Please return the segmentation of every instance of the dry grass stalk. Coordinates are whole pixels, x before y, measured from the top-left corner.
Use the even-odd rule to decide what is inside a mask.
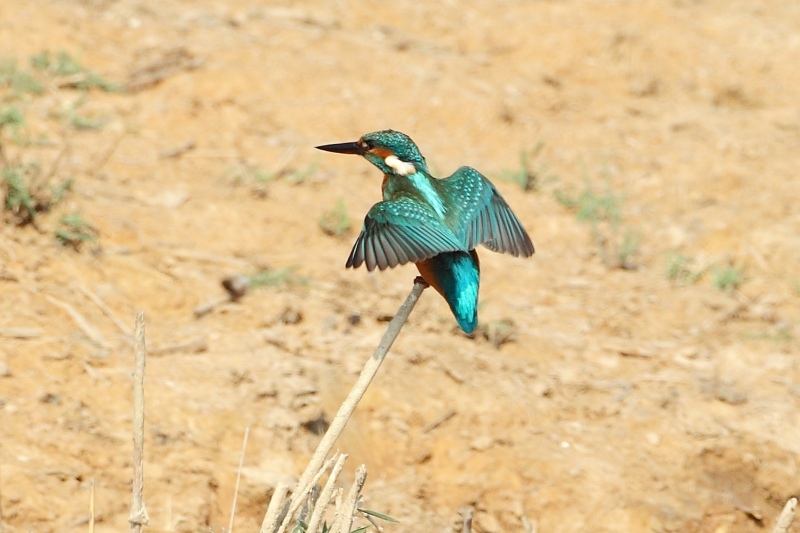
[[[133,420],[133,467],[134,473],[132,483],[132,500],[129,520],[132,533],[141,533],[143,525],[148,525],[149,519],[143,502],[144,457],[143,452],[144,430],[144,380],[146,353],[144,317],[144,312],[139,312],[136,316],[134,338],[134,350],[135,362],[133,388],[134,415]]]
[[[772,533],[787,533],[794,519],[798,502],[797,498],[791,498],[786,504],[781,513],[774,528],[773,527]]]
[[[228,533],[232,533],[235,514],[240,484],[244,458],[249,435],[250,428],[248,426],[245,430],[239,464],[238,466],[233,498],[230,517],[228,531]]]
[[[289,501],[289,509],[282,521],[277,519],[273,527],[271,512],[284,506],[280,503],[275,503],[278,492],[274,493],[260,533],[281,533],[285,531],[310,490],[328,467],[323,468],[323,463],[331,452],[335,443],[376,374],[385,357],[411,313],[422,292],[428,285],[418,277],[407,298],[389,324],[379,344],[370,358],[365,364],[360,375],[332,421],[295,488]],[[341,522],[343,526],[352,522],[352,511],[348,517],[344,517]],[[306,533],[316,533],[310,527]],[[347,513],[347,505],[341,512]],[[350,529],[340,528],[346,533]],[[329,501],[322,502],[325,507]],[[332,528],[331,533],[338,531]]]
[[[90,486],[90,493],[89,510],[90,514],[89,521],[89,527],[88,529],[89,533],[94,533],[95,519],[95,482],[96,481],[92,480]]]

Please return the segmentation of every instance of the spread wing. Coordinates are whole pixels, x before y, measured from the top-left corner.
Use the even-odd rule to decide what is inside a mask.
[[[461,167],[450,177],[438,183],[453,197],[461,199],[456,204],[454,216],[458,219],[450,226],[463,229],[456,235],[469,249],[473,249],[479,244],[483,244],[492,251],[525,257],[531,256],[534,252],[534,247],[526,231],[493,184],[476,170],[469,167]]]
[[[365,263],[368,270],[373,270],[377,267],[382,270],[409,262],[418,262],[444,252],[461,250],[467,251],[452,231],[425,205],[406,197],[400,197],[380,202],[371,208],[364,220],[364,226],[358,237],[345,266],[355,268]]]

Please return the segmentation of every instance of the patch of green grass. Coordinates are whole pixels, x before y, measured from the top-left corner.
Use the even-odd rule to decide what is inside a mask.
[[[38,215],[51,209],[62,200],[67,192],[71,189],[73,181],[71,177],[52,186],[48,183],[43,183],[42,171],[39,165],[32,163],[24,165],[7,165],[0,173],[0,178],[4,189],[3,208],[12,215],[16,224],[23,225],[30,223],[35,224]]]
[[[54,55],[49,51],[43,51],[30,57],[30,62],[33,68],[39,71],[61,79],[61,86],[76,88],[80,90],[97,89],[108,92],[119,92],[123,90],[122,86],[106,79],[92,71],[85,68],[69,52],[61,51]]]
[[[20,108],[16,105],[11,105],[0,109],[0,130],[6,127],[17,128],[25,124],[25,120]]]
[[[304,183],[314,174],[315,174],[318,168],[318,159],[316,159],[302,169],[298,169],[288,168],[278,173],[277,176],[292,184],[299,185]]]
[[[352,227],[352,223],[347,212],[343,199],[339,199],[334,207],[328,210],[322,214],[318,221],[319,226],[325,234],[337,237],[342,237],[348,234]]]
[[[582,191],[576,194],[571,194],[562,190],[553,191],[556,201],[566,208],[574,212],[578,220],[589,224],[591,233],[598,246],[603,262],[610,268],[621,268],[627,270],[635,270],[637,266],[633,259],[639,252],[643,236],[641,231],[629,228],[623,228],[622,215],[624,200],[623,195],[616,193],[608,186],[604,192],[598,192],[587,179]]]
[[[783,327],[776,327],[773,331],[765,332],[760,332],[746,333],[742,335],[743,338],[749,340],[760,340],[778,343],[783,343],[793,341],[797,338],[792,334],[792,328],[787,324]]]
[[[640,231],[627,228],[624,233],[621,242],[615,249],[618,267],[628,270],[635,269],[636,265],[632,260],[639,252],[642,239],[642,235]]]
[[[534,191],[539,189],[544,181],[553,178],[544,163],[536,163],[544,148],[544,142],[540,142],[531,150],[522,150],[520,153],[520,166],[516,169],[503,171],[500,175],[500,179],[517,184],[524,191]]]
[[[695,283],[703,274],[703,269],[697,269],[693,268],[694,259],[689,256],[682,254],[673,252],[667,256],[666,265],[666,274],[668,279],[689,284]]]
[[[108,122],[108,118],[98,117],[91,117],[79,113],[79,109],[88,101],[85,95],[64,106],[59,116],[71,127],[77,130],[85,130],[100,129]]]
[[[713,286],[720,291],[728,292],[732,292],[738,289],[745,281],[743,269],[732,266],[725,266],[723,267],[716,265],[711,268],[711,281]]]
[[[608,222],[614,225],[619,225],[621,218],[623,199],[622,195],[616,194],[609,188],[603,193],[598,193],[586,179],[583,191],[576,195],[572,195],[557,189],[554,194],[557,201],[568,209],[575,211],[577,219],[585,222],[596,223],[602,221]]]
[[[81,212],[76,212],[62,217],[59,219],[60,226],[55,232],[55,237],[62,245],[71,247],[78,250],[82,243],[96,240],[97,231],[87,222],[83,218]]]
[[[233,179],[237,183],[243,183],[251,181],[255,181],[261,183],[267,183],[274,180],[277,174],[273,173],[269,173],[251,164],[242,162],[233,165],[224,172],[226,176]]]
[[[37,206],[29,189],[28,184],[25,178],[30,172],[23,168],[15,166],[6,166],[2,172],[2,178],[6,189],[4,203],[4,209],[10,212],[17,220],[19,224],[24,224],[33,221],[38,212]]]
[[[302,285],[308,283],[308,279],[294,275],[297,266],[291,266],[278,269],[264,269],[250,277],[250,286],[254,288],[261,287],[276,287],[290,285]]]
[[[13,100],[27,93],[35,95],[41,95],[44,91],[44,85],[30,73],[24,70],[19,69],[15,60],[10,59],[0,61],[0,87],[6,87],[9,91],[4,98],[7,100]]]

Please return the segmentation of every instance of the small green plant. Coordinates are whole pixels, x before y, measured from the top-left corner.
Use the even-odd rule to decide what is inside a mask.
[[[83,243],[96,240],[97,231],[87,222],[83,218],[81,212],[76,212],[62,217],[59,219],[60,227],[55,232],[55,237],[62,245],[71,247],[78,250]]]
[[[100,129],[109,121],[105,118],[98,118],[90,117],[80,114],[78,110],[88,101],[85,95],[64,106],[59,116],[71,127],[78,130]]]
[[[319,226],[325,234],[337,237],[342,237],[348,234],[353,226],[348,214],[343,200],[339,199],[334,207],[322,214],[318,222]]]
[[[616,249],[616,257],[619,267],[626,270],[631,270],[637,267],[632,258],[638,254],[642,240],[642,235],[640,231],[627,228],[624,233],[621,241],[619,245]]]
[[[83,67],[75,58],[65,51],[61,51],[53,56],[50,51],[44,51],[31,56],[30,62],[34,69],[58,78],[57,85],[64,87],[71,87],[76,89],[85,90],[96,88],[108,92],[119,92],[123,90],[121,85],[111,82],[97,74]]]
[[[0,109],[0,130],[7,127],[13,129],[17,129],[25,123],[24,117],[18,106],[14,105],[11,105]]]
[[[239,162],[228,168],[225,172],[225,176],[231,178],[238,184],[253,181],[261,183],[267,183],[275,179],[276,174],[266,172],[254,165],[246,162]]]
[[[43,94],[44,90],[44,85],[31,74],[18,68],[15,60],[0,60],[0,87],[6,87],[9,91],[5,96],[6,101],[16,99],[27,93],[35,95]]]
[[[692,257],[674,252],[667,256],[666,265],[666,272],[667,278],[671,280],[689,284],[695,283],[703,274],[704,269],[697,269],[693,267],[694,261]]]
[[[12,166],[8,166],[2,170],[3,181],[6,188],[4,205],[4,209],[12,214],[17,220],[18,224],[23,225],[33,221],[40,208],[34,200],[32,195],[29,190],[25,177],[29,173],[23,168]]]
[[[294,271],[296,270],[296,266],[274,269],[264,269],[250,277],[249,282],[251,288],[266,287],[271,287],[302,284],[307,283],[307,279],[294,275]]]
[[[714,265],[711,272],[712,278],[712,285],[718,290],[726,292],[732,292],[738,289],[745,281],[743,271],[743,269],[732,266],[726,266],[722,267]]]
[[[557,189],[554,194],[557,201],[568,209],[575,211],[577,219],[581,221],[593,223],[604,221],[616,226],[620,225],[623,200],[622,196],[615,193],[609,189],[604,193],[598,194],[586,179],[584,189],[579,195],[572,195]]]
[[[627,270],[635,270],[637,266],[633,259],[639,251],[643,237],[641,232],[627,228],[623,232],[622,223],[622,208],[624,201],[623,196],[614,192],[608,186],[604,193],[598,193],[586,179],[583,191],[578,194],[570,194],[562,190],[556,190],[554,194],[555,200],[568,209],[574,212],[578,220],[589,224],[591,233],[598,246],[603,262],[610,268],[621,268]]]
[[[72,179],[70,178],[54,185],[45,177],[39,165],[33,163],[29,164],[8,164],[0,173],[0,183],[4,189],[3,200],[3,209],[10,214],[17,225],[24,225],[30,223],[36,226],[36,219],[39,214],[48,211],[61,201],[72,185]]]
[[[517,184],[524,191],[533,191],[539,189],[543,182],[552,177],[549,173],[545,163],[534,164],[544,149],[544,142],[540,142],[531,150],[522,150],[520,153],[520,165],[518,169],[512,170],[507,170],[501,173],[500,179]]]
[[[278,173],[277,176],[294,185],[299,185],[304,183],[317,171],[318,165],[318,159],[315,159],[304,168],[300,169],[287,168]]]

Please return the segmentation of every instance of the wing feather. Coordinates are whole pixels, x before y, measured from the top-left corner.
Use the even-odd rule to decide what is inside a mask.
[[[467,249],[473,249],[480,243],[494,251],[519,256],[528,257],[534,253],[534,247],[527,233],[504,199],[493,185],[475,169],[468,167],[461,167],[450,177],[440,182],[440,186],[451,196],[461,201],[456,203],[449,226],[455,228],[463,228],[457,234]]]
[[[467,251],[457,237],[441,220],[431,208],[411,198],[403,196],[380,202],[370,210],[365,218],[363,229],[357,238],[349,257],[346,266],[355,268],[365,263],[368,270],[373,270],[377,267],[381,270],[410,262],[418,262],[443,252],[456,251]]]

